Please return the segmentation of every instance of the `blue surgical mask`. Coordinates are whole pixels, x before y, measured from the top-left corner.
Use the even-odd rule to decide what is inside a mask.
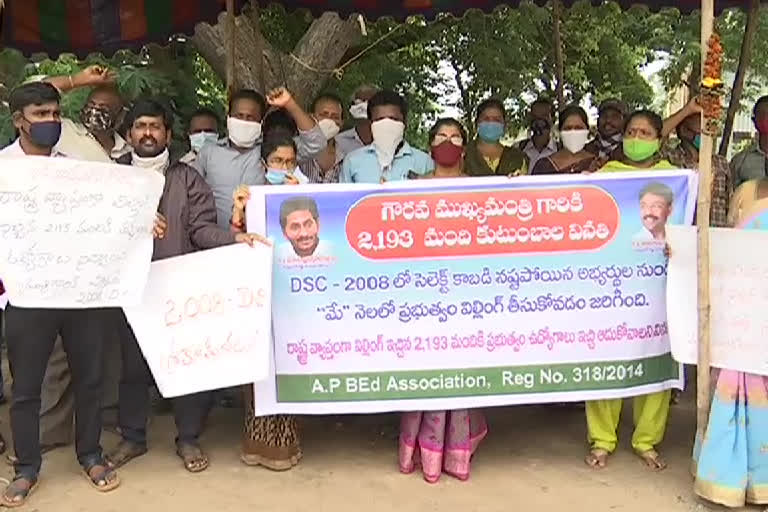
[[[287,171],[283,170],[284,169],[267,168],[266,175],[266,179],[271,185],[276,185],[285,184]]]
[[[215,132],[210,132],[206,131],[192,134],[189,137],[191,149],[196,153],[200,151],[204,145],[217,142],[218,138],[218,134]]]
[[[699,134],[697,134],[694,138],[692,143],[697,150],[700,149],[701,143],[701,135]]]
[[[489,143],[496,143],[500,140],[504,133],[504,124],[500,122],[492,121],[479,122],[477,127],[478,135],[482,141]]]

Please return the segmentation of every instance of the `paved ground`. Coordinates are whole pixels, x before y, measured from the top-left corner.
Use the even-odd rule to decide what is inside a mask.
[[[464,484],[445,476],[438,485],[428,485],[417,475],[400,475],[396,465],[397,415],[306,418],[303,423],[305,460],[291,472],[278,474],[241,465],[237,456],[241,419],[238,411],[217,409],[204,439],[212,457],[212,468],[200,475],[186,474],[172,450],[172,419],[166,415],[154,419],[151,429],[151,452],[122,470],[123,487],[110,495],[101,495],[92,490],[79,472],[71,449],[61,449],[46,456],[41,485],[28,506],[21,510],[46,512],[203,511],[227,512],[254,511],[372,512],[398,510],[402,512],[457,511],[508,512],[518,510],[585,512],[705,511],[710,509],[694,498],[688,469],[695,415],[688,396],[682,405],[675,406],[663,449],[671,468],[657,475],[646,470],[628,449],[628,424],[623,424],[623,444],[607,470],[595,472],[582,463],[585,448],[583,411],[574,408],[544,407],[501,408],[489,411],[490,434],[475,457],[471,479]],[[118,441],[112,434],[104,434],[104,444],[109,447]],[[0,475],[10,477],[11,469],[4,466]],[[7,405],[0,412],[7,419]],[[3,432],[7,435],[8,425],[4,421]]]

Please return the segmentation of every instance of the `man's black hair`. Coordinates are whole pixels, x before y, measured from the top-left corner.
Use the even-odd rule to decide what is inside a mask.
[[[489,98],[480,103],[476,110],[475,120],[479,119],[482,114],[487,110],[492,108],[498,110],[502,113],[502,117],[506,120],[506,110],[502,101],[496,98]]]
[[[220,120],[218,115],[211,109],[206,107],[202,107],[195,110],[189,118],[190,124],[191,124],[192,119],[199,117],[207,117],[215,120],[217,127],[221,126],[220,125]]]
[[[284,200],[280,207],[280,224],[283,231],[286,229],[288,216],[293,213],[299,211],[309,211],[315,221],[319,222],[319,213],[317,203],[312,197],[304,196],[300,196]]]
[[[662,197],[666,201],[668,205],[672,205],[674,201],[674,194],[671,188],[665,184],[658,182],[651,182],[644,186],[641,190],[638,197],[641,201],[645,195],[650,194]]]
[[[262,94],[252,89],[240,89],[233,94],[230,99],[228,105],[230,114],[232,112],[234,103],[240,100],[251,100],[259,104],[261,111],[261,115],[264,116],[266,112],[267,108],[266,100]]]
[[[59,103],[61,98],[60,94],[54,86],[46,82],[32,82],[18,87],[13,90],[9,99],[9,108],[11,113],[22,112],[25,107],[32,105],[42,105],[48,103]]]
[[[756,101],[753,111],[753,117],[756,119],[759,108],[763,106],[764,105],[768,105],[768,95],[765,95],[761,97]]]
[[[280,108],[271,111],[263,118],[262,125],[262,132],[265,138],[270,136],[274,132],[280,132],[292,136],[298,135],[298,128],[295,120],[285,109]]]
[[[310,106],[310,112],[314,112],[318,104],[324,101],[329,101],[337,103],[341,106],[343,113],[344,105],[342,100],[339,96],[334,93],[330,92],[326,92],[319,95],[315,98]]]
[[[129,112],[126,119],[127,126],[131,127],[136,120],[141,117],[158,117],[162,118],[166,130],[172,129],[174,122],[174,117],[170,110],[157,100],[151,99],[138,99]]]
[[[408,109],[407,103],[401,95],[391,90],[383,90],[376,93],[368,102],[367,111],[369,120],[372,119],[372,113],[374,108],[381,106],[395,106],[399,108],[404,119],[407,119]]]
[[[650,110],[645,109],[641,109],[630,114],[625,121],[624,132],[625,132],[633,119],[639,117],[645,118],[654,128],[656,130],[658,138],[662,138],[663,130],[663,119],[656,113]]]
[[[293,148],[294,152],[297,152],[296,142],[292,136],[278,131],[265,136],[261,146],[261,156],[264,161],[266,161],[270,155],[280,147],[289,147]]]

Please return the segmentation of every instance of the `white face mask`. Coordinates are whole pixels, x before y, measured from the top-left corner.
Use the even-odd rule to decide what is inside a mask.
[[[334,138],[340,132],[340,128],[336,122],[331,119],[325,118],[317,122],[318,126],[325,136],[326,140],[330,140]]]
[[[562,131],[560,135],[563,145],[568,151],[574,154],[583,150],[588,140],[590,134],[589,130],[572,130]]]
[[[134,152],[132,152],[132,165],[139,168],[149,169],[164,174],[168,167],[170,158],[168,149],[166,149],[155,157],[141,157]]]
[[[351,105],[349,109],[350,113],[354,119],[367,119],[368,115],[367,110],[368,106],[368,102],[362,102]]]
[[[237,146],[243,148],[252,148],[255,144],[262,134],[262,124],[254,121],[246,121],[231,117],[227,117],[227,127],[230,141]]]
[[[382,119],[372,124],[373,145],[376,151],[380,165],[384,168],[392,164],[397,148],[403,140],[404,136],[405,126],[403,122],[397,121],[390,119]]]

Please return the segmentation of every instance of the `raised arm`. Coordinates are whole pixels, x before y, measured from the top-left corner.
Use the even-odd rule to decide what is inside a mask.
[[[53,85],[61,92],[67,92],[80,87],[95,87],[109,85],[114,85],[116,77],[116,73],[103,66],[96,65],[92,65],[75,74],[49,77],[44,80]]]
[[[694,97],[681,109],[663,121],[662,138],[666,138],[674,132],[679,124],[683,122],[688,117],[694,114],[701,114],[702,109],[697,100],[698,98]]]

